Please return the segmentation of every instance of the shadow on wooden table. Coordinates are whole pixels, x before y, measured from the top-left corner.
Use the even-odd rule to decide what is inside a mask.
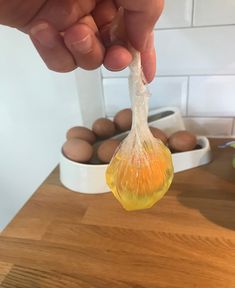
[[[235,170],[232,166],[232,160],[234,153],[234,149],[230,148],[222,149],[218,147],[224,143],[229,141],[229,139],[214,139],[210,141],[213,153],[213,160],[210,164],[186,171],[175,175],[174,183],[173,183],[172,188],[176,190],[178,200],[185,206],[188,207],[199,210],[202,215],[212,222],[223,227],[233,230],[235,230]]]
[[[213,179],[208,178],[208,183],[204,183],[193,181],[193,184],[187,183],[174,184],[174,188],[180,191],[177,197],[181,204],[187,207],[199,210],[201,214],[209,220],[216,224],[229,229],[235,230],[235,169],[228,171],[226,168],[222,169],[221,167],[217,169],[213,169],[213,175],[211,175]],[[207,173],[208,171],[205,165],[204,172]],[[232,171],[234,175],[230,173]],[[193,176],[193,169],[192,174]]]

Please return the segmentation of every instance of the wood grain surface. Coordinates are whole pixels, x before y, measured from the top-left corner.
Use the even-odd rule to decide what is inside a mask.
[[[217,148],[219,143],[224,143],[224,139],[211,140],[215,159],[211,164],[184,172],[176,174],[173,185],[165,197],[151,209],[135,212],[125,212],[110,193],[97,195],[86,195],[69,191],[60,184],[58,168],[52,173],[0,235],[0,287],[9,288],[56,288],[60,287],[103,288],[181,288],[185,287],[216,288],[230,288],[235,287],[235,169],[232,168],[231,161],[234,152],[232,148],[222,150]]]

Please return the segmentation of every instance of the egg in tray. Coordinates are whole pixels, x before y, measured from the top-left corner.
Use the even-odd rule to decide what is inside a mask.
[[[62,148],[60,166],[60,177],[62,184],[71,190],[86,193],[103,193],[109,191],[105,179],[105,172],[110,161],[121,141],[127,136],[132,124],[132,114],[131,109],[125,109],[118,112],[113,119],[101,118],[96,120],[93,124],[91,129],[79,126],[70,128],[67,134],[67,139]],[[172,154],[174,169],[175,173],[181,171],[206,164],[211,161],[210,145],[206,137],[195,136],[191,131],[186,131],[180,112],[175,108],[163,108],[151,112],[148,121],[153,136],[161,140],[170,150]]]

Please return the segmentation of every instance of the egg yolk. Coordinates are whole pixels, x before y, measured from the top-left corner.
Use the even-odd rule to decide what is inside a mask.
[[[170,153],[166,147],[162,144],[158,149],[142,149],[142,153],[129,153],[131,154],[121,153],[120,149],[112,160],[106,172],[106,180],[114,195],[121,203],[126,210],[136,210],[149,208],[159,200],[161,199],[168,189],[173,177],[173,168]]]

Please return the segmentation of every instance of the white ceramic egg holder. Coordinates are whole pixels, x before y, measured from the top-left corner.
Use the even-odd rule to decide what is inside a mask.
[[[105,181],[105,172],[108,165],[106,164],[83,164],[72,161],[65,157],[61,150],[60,161],[60,180],[63,185],[72,191],[90,194],[97,194],[111,191],[110,190]],[[197,138],[197,144],[201,146],[201,149],[191,151],[172,154],[174,169],[175,173],[196,167],[207,164],[211,161],[211,151],[209,142],[207,138],[201,136]],[[150,126],[156,127],[164,131],[168,136],[177,131],[181,130],[185,130],[185,126],[179,110],[176,108],[169,107],[169,108],[158,109],[150,112],[148,120]],[[112,138],[118,138],[122,139],[129,132],[126,132],[115,136]]]

